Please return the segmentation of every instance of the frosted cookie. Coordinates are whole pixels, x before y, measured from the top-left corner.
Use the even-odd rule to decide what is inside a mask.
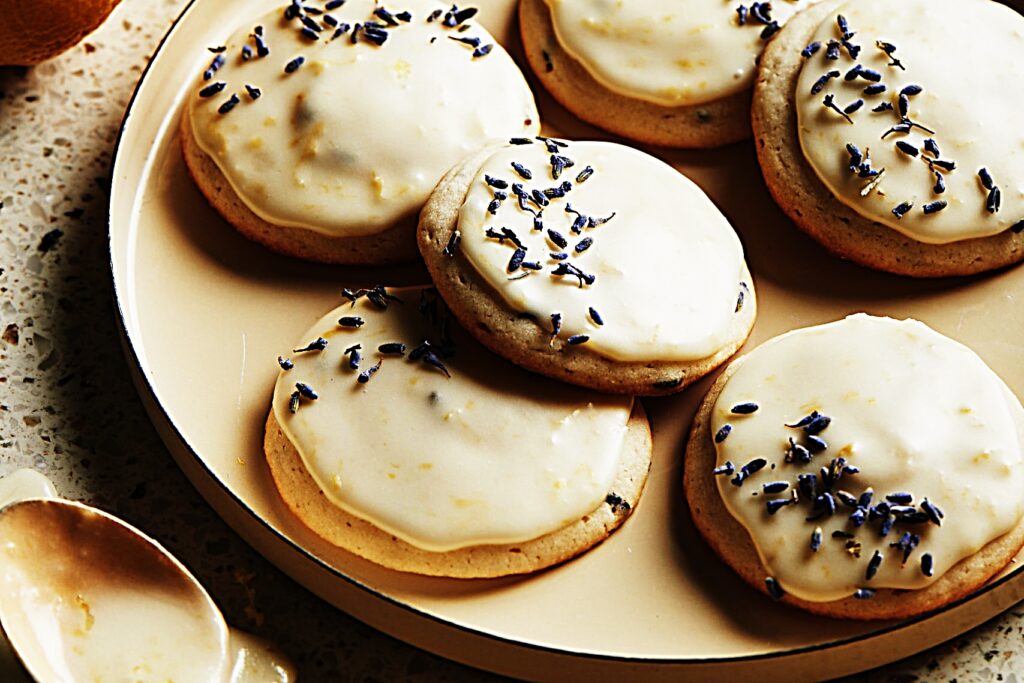
[[[526,58],[542,83],[561,104],[585,121],[625,137],[645,143],[676,147],[715,148],[750,136],[749,110],[756,63],[764,45],[793,14],[818,0],[737,4],[719,0],[689,3],[642,0],[611,2],[603,0],[520,0],[520,23]]]
[[[685,459],[685,490],[695,524],[720,557],[750,584],[781,601],[822,615],[860,619],[906,618],[939,607],[971,593],[1007,566],[1024,544],[1024,471],[1022,459],[1024,408],[1003,382],[969,349],[918,322],[858,315],[837,322],[791,332],[768,342],[730,365],[708,393],[694,420]]]
[[[512,140],[509,146],[487,150],[464,161],[444,178],[422,211],[419,232],[420,248],[436,286],[462,324],[491,350],[530,370],[596,390],[637,395],[674,393],[718,367],[744,343],[755,318],[756,300],[740,242],[726,218],[694,183],[660,160],[629,147],[605,142],[572,142],[541,138]]]
[[[282,253],[316,261],[357,264],[375,264],[415,259],[415,218],[434,185],[452,164],[474,151],[512,135],[537,133],[539,121],[532,94],[515,62],[474,19],[476,8],[457,9],[428,0],[408,0],[400,7],[387,7],[366,0],[294,4],[251,21],[211,52],[215,53],[188,98],[180,128],[184,154],[190,173],[211,204],[242,234]]]
[[[844,3],[831,0],[800,14],[781,31],[764,53],[755,90],[753,122],[758,154],[767,184],[778,203],[800,228],[838,255],[867,266],[899,274],[922,277],[972,274],[1013,263],[1024,257],[1024,134],[1017,122],[1024,91],[1013,56],[1024,55],[1024,17],[1008,7],[988,0],[860,0]]]
[[[345,293],[352,301],[329,313],[307,332],[301,348],[283,358],[265,434],[265,450],[273,477],[287,506],[311,529],[334,545],[395,570],[450,577],[479,578],[531,572],[567,560],[600,542],[624,522],[638,502],[650,464],[652,445],[648,422],[638,401],[594,394],[525,373],[487,352],[461,330],[447,324],[445,309],[433,290],[411,289],[391,293],[378,289]]]

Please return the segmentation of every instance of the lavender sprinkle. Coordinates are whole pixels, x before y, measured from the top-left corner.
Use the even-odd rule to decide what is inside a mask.
[[[216,82],[203,88],[199,92],[199,96],[202,98],[208,98],[223,91],[227,85],[226,82]]]
[[[735,467],[732,462],[727,461],[724,465],[714,468],[712,472],[714,476],[728,475],[732,475],[735,471]]]
[[[815,55],[821,48],[822,44],[818,41],[814,41],[806,46],[801,52],[801,56],[805,58],[809,58]]]
[[[239,104],[240,100],[237,94],[232,94],[230,98],[219,106],[218,111],[219,114],[224,115],[230,112],[235,106]]]
[[[714,437],[714,441],[716,444],[721,443],[728,437],[732,430],[732,426],[729,424],[725,424],[717,431]]]

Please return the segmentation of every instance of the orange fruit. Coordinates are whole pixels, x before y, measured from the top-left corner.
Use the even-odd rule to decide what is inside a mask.
[[[71,48],[99,26],[121,0],[0,0],[0,65],[12,65],[27,66],[38,64]]]

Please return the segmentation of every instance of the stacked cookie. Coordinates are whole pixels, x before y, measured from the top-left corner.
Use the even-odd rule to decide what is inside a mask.
[[[904,618],[940,607],[974,591],[1012,562],[1024,543],[1024,502],[1022,498],[1024,409],[1002,381],[972,351],[917,322],[859,315],[825,325],[794,331],[770,341],[730,365],[712,387],[694,419],[686,454],[685,491],[695,524],[719,556],[745,580],[774,598],[825,616],[864,619]]]
[[[643,395],[674,393],[715,369],[740,347],[752,328],[757,303],[740,242],[727,220],[695,184],[656,158],[623,145],[538,138],[515,140],[507,146],[486,150],[457,166],[441,181],[420,216],[419,245],[436,286],[460,322],[491,350],[530,370],[599,391]]]
[[[271,473],[288,508],[319,537],[388,568],[438,576],[477,578],[532,572],[566,560],[606,539],[637,508],[651,463],[652,435],[639,397],[675,394],[724,365],[745,344],[756,318],[757,296],[740,241],[727,219],[696,184],[654,156],[619,143],[567,140],[543,135],[530,90],[514,61],[476,21],[477,10],[416,0],[400,8],[335,0],[314,5],[295,2],[239,31],[214,53],[181,122],[184,156],[201,190],[234,228],[284,254],[331,263],[380,264],[423,257],[430,287],[344,289],[339,304],[283,354],[263,442]],[[1018,152],[998,156],[966,121],[967,101],[947,82],[928,85],[953,67],[921,56],[945,35],[938,19],[919,30],[907,17],[926,16],[921,0],[903,0],[887,14],[880,0],[763,3],[682,11],[660,2],[613,3],[522,0],[518,8],[525,56],[542,84],[579,118],[635,141],[678,147],[715,147],[753,134],[768,187],[797,224],[835,252],[874,267],[916,276],[976,272],[1018,260]],[[694,420],[686,453],[685,493],[698,528],[727,565],[769,596],[813,612],[847,618],[905,618],[967,595],[1005,567],[1024,544],[1024,499],[987,494],[1021,468],[1023,409],[1006,387],[972,352],[918,323],[860,316],[783,336],[733,363],[715,383]],[[1005,23],[993,49],[1015,49],[1020,19],[986,0],[969,0],[959,9],[968,28]],[[985,107],[988,124],[998,125],[1008,108]],[[997,68],[977,85],[979,92],[1003,77]]]
[[[832,252],[869,267],[915,277],[968,275],[1012,264],[1024,259],[1024,204],[1020,187],[1024,164],[1017,116],[1020,82],[1008,57],[1024,50],[1024,18],[1014,10],[989,0],[926,2],[922,0],[843,2],[828,0],[797,16],[767,47],[757,79],[753,109],[756,147],[769,189],[793,222]]]
[[[492,577],[534,571],[572,557],[602,540],[623,522],[638,502],[650,466],[652,442],[643,406],[629,397],[603,396],[531,375],[490,354],[457,326],[446,324],[446,310],[431,288],[351,292],[351,300],[316,323],[304,337],[314,341],[283,360],[266,429],[265,448],[275,482],[289,508],[314,531],[334,544],[389,568],[425,574],[466,578]]]
[[[475,9],[445,11],[429,0],[409,0],[402,11],[392,11],[367,0],[295,4],[249,21],[215,50],[181,121],[181,137],[185,159],[197,186],[228,222],[246,236],[287,255],[328,263],[379,264],[406,261],[416,257],[414,233],[418,211],[441,175],[459,159],[489,143],[539,131],[539,119],[531,93],[517,66],[487,31],[473,20]]]
[[[763,48],[792,16],[818,0],[732,4],[724,2],[668,3],[658,0],[633,0],[627,3],[612,3],[599,0],[523,0],[520,4],[520,23],[526,58],[542,83],[561,104],[585,121],[635,141],[672,147],[707,148],[731,143],[750,137],[750,101],[757,61]]]

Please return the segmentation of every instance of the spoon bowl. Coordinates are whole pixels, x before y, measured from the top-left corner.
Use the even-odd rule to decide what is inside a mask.
[[[151,539],[111,515],[78,503],[57,499],[29,499],[0,508],[0,623],[23,666],[37,681],[102,680],[162,681],[220,681],[230,676],[229,635],[227,624],[206,591],[176,559]]]

